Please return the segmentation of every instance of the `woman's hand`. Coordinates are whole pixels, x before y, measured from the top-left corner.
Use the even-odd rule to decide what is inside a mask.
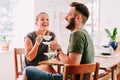
[[[43,34],[42,36],[41,34],[37,36],[36,40],[36,44],[39,45],[41,44],[39,43],[41,43],[43,39]]]

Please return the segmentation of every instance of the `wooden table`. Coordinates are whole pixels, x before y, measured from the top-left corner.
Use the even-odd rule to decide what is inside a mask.
[[[60,73],[61,71],[61,66],[65,65],[60,61],[56,59],[49,59],[51,60],[47,60],[39,62],[38,64],[42,64],[53,65],[57,65],[58,66],[57,69],[58,71],[56,72]]]
[[[115,55],[117,56],[111,57],[106,57],[102,56],[104,57],[100,56],[95,56],[95,62],[99,62],[100,64],[100,68],[109,69],[111,70],[111,75],[112,73],[111,79],[114,80],[114,70],[120,62],[120,54]]]
[[[100,64],[100,68],[109,69],[111,69],[112,77],[111,75],[112,80],[114,80],[114,70],[118,64],[119,62],[120,64],[120,54],[116,55],[118,56],[111,57],[107,57],[95,56],[95,62],[99,62]],[[52,60],[48,60],[40,62],[38,63],[41,64],[54,65],[58,65],[58,70],[57,68],[59,74],[61,70],[61,68],[60,67],[64,65],[63,63],[56,59],[50,59]]]

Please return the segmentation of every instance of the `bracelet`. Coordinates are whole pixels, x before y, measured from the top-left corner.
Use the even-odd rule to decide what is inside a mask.
[[[60,52],[61,50],[61,48],[59,48],[58,47],[57,52]]]

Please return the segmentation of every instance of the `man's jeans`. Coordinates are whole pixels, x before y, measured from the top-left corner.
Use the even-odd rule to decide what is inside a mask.
[[[30,66],[25,69],[25,73],[27,78],[27,80],[62,80],[62,74],[54,74],[48,73],[40,69],[33,66]]]

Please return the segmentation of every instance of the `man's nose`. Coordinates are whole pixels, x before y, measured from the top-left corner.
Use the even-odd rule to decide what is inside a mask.
[[[68,17],[67,15],[65,18],[65,20],[68,20],[67,16]]]

